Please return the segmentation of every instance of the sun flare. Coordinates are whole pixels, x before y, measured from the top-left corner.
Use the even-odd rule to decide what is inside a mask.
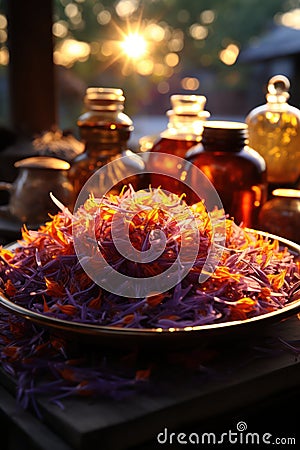
[[[129,34],[125,36],[123,41],[120,44],[123,51],[126,56],[131,59],[138,59],[145,55],[147,52],[147,43],[144,37],[140,34],[136,32]]]

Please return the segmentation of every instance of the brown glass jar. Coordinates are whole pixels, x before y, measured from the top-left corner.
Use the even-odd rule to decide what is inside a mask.
[[[133,129],[133,123],[129,116],[123,112],[125,99],[122,89],[116,88],[90,87],[86,90],[86,94],[84,100],[86,111],[78,119],[77,124],[79,128],[80,138],[85,143],[85,148],[84,152],[74,159],[70,171],[70,179],[74,188],[74,204],[81,189],[85,183],[95,172],[106,164],[119,158],[125,156],[127,161],[123,160],[116,169],[106,174],[109,179],[101,179],[102,187],[102,194],[106,192],[105,187],[111,183],[118,185],[113,189],[116,192],[120,191],[124,184],[132,183],[137,190],[138,176],[127,179],[128,174],[136,170],[138,171],[145,165],[140,157],[127,148],[127,144]]]
[[[248,146],[248,126],[242,122],[220,121],[208,121],[204,125],[201,143],[189,150],[186,155],[186,159],[191,162],[201,170],[215,187],[223,204],[225,212],[238,224],[242,224],[248,227],[258,227],[258,214],[267,197],[266,165],[264,159],[255,151]],[[190,180],[191,186],[197,186],[197,171],[192,171],[196,175]],[[200,200],[196,198],[188,198],[189,203]]]
[[[299,232],[300,226],[300,190],[280,188],[273,191],[271,199],[264,204],[259,215],[259,228],[264,231],[266,231],[275,235],[283,237],[299,244],[300,244],[300,236]]]

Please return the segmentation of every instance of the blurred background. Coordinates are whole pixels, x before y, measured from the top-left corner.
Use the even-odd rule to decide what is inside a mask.
[[[206,108],[212,116],[243,119],[251,109],[264,102],[267,82],[272,75],[282,73],[291,80],[290,104],[300,107],[300,0],[292,0],[127,0],[52,0],[52,13],[53,59],[54,63],[59,127],[77,133],[76,121],[83,108],[83,96],[87,86],[121,87],[126,95],[126,111],[135,120],[135,137],[164,129],[163,117],[170,104],[169,98],[173,93],[200,94],[207,96]],[[8,72],[10,61],[7,12],[7,2],[0,0],[0,126],[9,128],[11,124]],[[14,9],[18,7],[22,2],[14,2]],[[36,15],[32,8],[31,15]],[[26,32],[23,37],[26,42]]]

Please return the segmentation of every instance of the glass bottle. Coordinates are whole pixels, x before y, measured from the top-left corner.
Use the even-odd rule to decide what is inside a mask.
[[[171,96],[170,99],[172,108],[166,112],[168,119],[168,124],[166,129],[160,133],[159,137],[153,144],[148,156],[148,161],[147,168],[150,173],[150,183],[152,187],[156,187],[160,186],[164,189],[180,195],[185,190],[183,185],[176,179],[170,178],[166,175],[162,176],[154,172],[161,167],[172,176],[178,178],[178,171],[177,162],[172,164],[172,160],[166,155],[171,154],[184,159],[187,151],[201,141],[203,126],[204,121],[210,116],[210,112],[203,110],[206,102],[206,97],[201,95],[183,95],[177,94]]]
[[[264,160],[258,153],[248,146],[248,127],[244,122],[221,121],[207,121],[204,125],[201,143],[188,151],[186,158],[202,171],[214,186],[219,195],[226,213],[235,220],[237,224],[242,224],[248,227],[258,227],[258,214],[267,197],[266,165]],[[191,169],[189,175],[190,186],[197,186],[197,172]],[[188,198],[188,202],[193,203],[200,200],[197,198]]]
[[[288,104],[290,83],[287,77],[280,75],[276,75],[269,80],[267,88],[266,100],[266,104],[254,108],[247,116],[245,120],[248,125],[249,133],[249,145],[261,154],[265,160],[267,165],[267,176],[270,194],[277,187],[295,187],[300,174],[300,110]]]
[[[98,195],[103,195],[106,191],[106,187],[112,182],[117,185],[113,189],[116,194],[122,189],[123,185],[131,183],[135,189],[138,189],[139,179],[139,175],[134,176],[130,176],[131,172],[143,170],[144,163],[140,156],[134,153],[127,148],[127,143],[133,130],[133,123],[130,117],[123,112],[125,99],[122,89],[117,88],[91,87],[86,90],[86,94],[84,100],[86,111],[78,118],[77,125],[79,129],[80,139],[84,142],[85,146],[84,152],[74,159],[70,171],[70,179],[74,188],[74,204],[81,189],[85,183],[95,172],[106,164],[125,156],[126,160],[124,165],[124,160],[120,161],[118,166],[114,166],[115,170],[106,175],[109,179],[101,179],[101,192],[97,192]]]
[[[299,244],[300,244],[300,237],[299,233],[300,225],[300,190],[281,188],[273,191],[272,196],[263,206],[259,215],[259,228],[275,235],[283,237]]]

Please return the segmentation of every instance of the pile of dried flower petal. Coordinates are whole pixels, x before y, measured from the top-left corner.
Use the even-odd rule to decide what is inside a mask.
[[[72,321],[129,328],[182,328],[245,319],[282,308],[291,300],[291,293],[299,288],[299,267],[292,253],[286,248],[280,248],[279,243],[236,225],[232,220],[226,219],[226,243],[221,261],[210,278],[203,283],[197,282],[211,243],[212,230],[210,218],[202,202],[190,207],[197,222],[200,238],[199,251],[193,267],[185,278],[169,291],[145,298],[131,299],[107,292],[90,279],[81,266],[74,250],[72,227],[76,226],[88,242],[89,233],[95,233],[100,248],[109,264],[130,276],[150,276],[160,273],[172,264],[178,253],[180,246],[178,226],[182,229],[185,218],[178,212],[178,220],[171,220],[159,206],[162,201],[174,210],[183,200],[175,196],[169,197],[159,190],[133,192],[132,187],[118,196],[112,196],[99,200],[92,197],[73,215],[65,208],[37,231],[23,229],[23,238],[18,247],[12,250],[1,248],[0,253],[0,290],[5,296],[24,307],[42,314]],[[140,268],[138,264],[120,256],[115,247],[110,230],[112,218],[125,205],[133,214],[132,225],[129,229],[130,238],[136,248],[142,251],[149,247],[149,234],[156,229],[162,230],[167,236],[167,246],[165,252],[155,261]]]

